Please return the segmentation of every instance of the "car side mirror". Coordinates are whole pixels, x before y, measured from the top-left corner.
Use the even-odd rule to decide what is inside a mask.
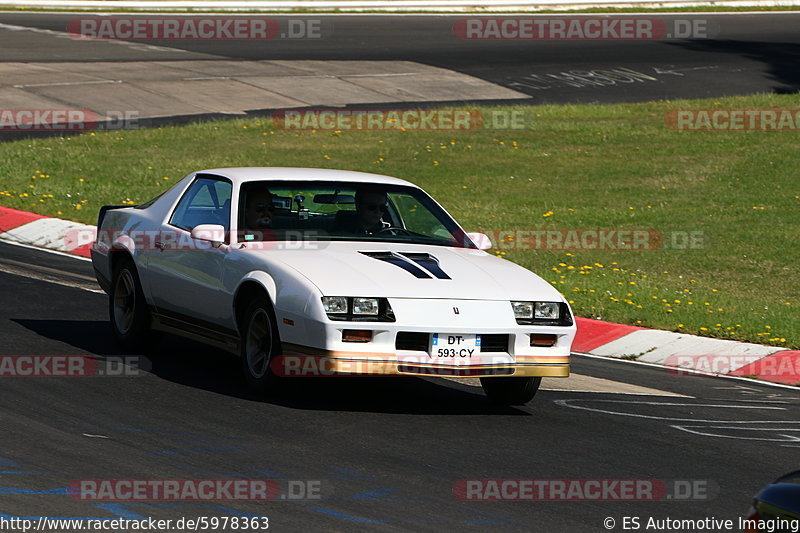
[[[475,232],[473,233],[467,233],[467,235],[472,242],[475,243],[480,250],[488,250],[492,248],[492,243],[489,237],[482,233]]]
[[[223,225],[216,224],[202,224],[194,227],[191,231],[191,237],[198,240],[210,242],[216,247],[220,246],[225,240],[225,235],[226,231]]]

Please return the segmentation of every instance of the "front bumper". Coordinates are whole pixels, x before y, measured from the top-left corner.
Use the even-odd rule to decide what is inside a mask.
[[[576,325],[517,325],[509,301],[389,298],[397,322],[353,321],[333,321],[306,311],[305,316],[291,315],[278,309],[277,315],[283,347],[281,354],[273,359],[272,368],[276,374],[290,376],[385,375],[564,377],[569,375],[571,346],[576,332]],[[432,336],[434,334],[481,335],[481,347],[474,356],[446,361],[433,355]],[[343,330],[368,330],[372,333],[370,342],[344,342]],[[532,345],[532,335],[553,335],[553,346]]]
[[[568,377],[570,370],[570,355],[522,356],[513,362],[505,362],[505,358],[494,361],[489,358],[488,364],[460,364],[446,365],[427,362],[425,357],[403,353],[368,354],[363,352],[326,352],[303,346],[283,344],[283,353],[272,360],[271,367],[273,374],[285,377],[318,377],[396,375],[442,377],[456,376],[467,377]]]

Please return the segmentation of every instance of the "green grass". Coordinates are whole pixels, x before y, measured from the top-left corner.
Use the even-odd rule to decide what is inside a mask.
[[[469,230],[615,229],[651,229],[668,236],[673,232],[700,232],[703,246],[692,249],[573,251],[514,249],[514,243],[499,242],[495,253],[540,273],[566,295],[580,316],[711,336],[800,348],[800,281],[796,240],[800,229],[800,172],[798,132],[695,132],[670,130],[663,125],[666,111],[677,108],[800,108],[797,95],[757,95],[752,97],[640,104],[547,106],[516,108],[530,118],[530,127],[522,130],[367,132],[295,132],[272,129],[269,119],[239,119],[156,129],[104,132],[73,137],[19,140],[1,145],[3,177],[0,204],[93,224],[100,205],[146,201],[192,170],[228,166],[300,166],[350,169],[382,173],[408,179],[429,191]]]

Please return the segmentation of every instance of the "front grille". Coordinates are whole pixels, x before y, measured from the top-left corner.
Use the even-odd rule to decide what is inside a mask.
[[[508,352],[509,334],[487,334],[485,335],[481,335],[481,352]]]
[[[398,350],[411,350],[428,352],[430,341],[430,334],[422,332],[397,332],[395,347]]]
[[[428,352],[430,344],[430,333],[420,332],[397,332],[395,347],[398,350],[411,350]],[[481,352],[508,352],[509,334],[481,334]]]

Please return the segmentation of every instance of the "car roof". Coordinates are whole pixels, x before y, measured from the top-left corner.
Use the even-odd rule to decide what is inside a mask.
[[[417,187],[408,181],[393,177],[376,174],[344,170],[309,168],[277,167],[237,167],[235,168],[220,168],[198,171],[197,174],[215,174],[229,178],[236,184],[252,181],[263,180],[308,181],[338,181],[360,183],[375,183],[412,186]]]

